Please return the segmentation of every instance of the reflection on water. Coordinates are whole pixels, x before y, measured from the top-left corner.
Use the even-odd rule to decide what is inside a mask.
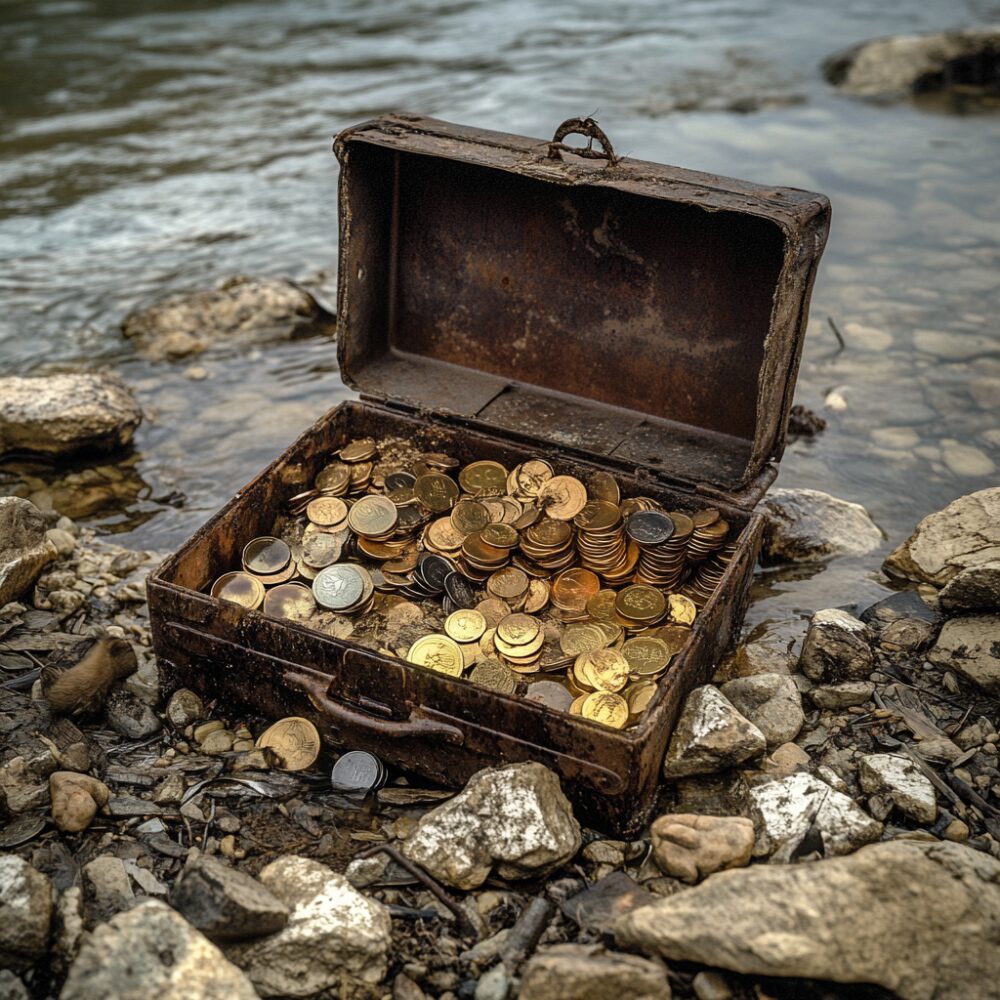
[[[518,0],[224,2],[57,0],[0,4],[4,48],[0,142],[0,361],[5,372],[113,364],[137,387],[148,416],[110,505],[95,517],[129,544],[166,549],[176,544],[317,416],[348,394],[337,378],[333,347],[326,341],[299,342],[200,362],[210,377],[195,382],[181,365],[152,365],[135,356],[116,328],[126,310],[163,292],[239,272],[284,275],[308,281],[330,296],[336,259],[335,165],[328,142],[339,127],[396,108],[543,137],[566,117],[596,112],[620,152],[829,194],[834,204],[834,228],[815,293],[797,400],[824,413],[831,425],[821,438],[792,445],[782,463],[781,484],[815,487],[866,504],[895,545],[921,516],[959,495],[995,482],[1000,453],[1000,353],[997,348],[1000,118],[975,103],[932,101],[884,106],[838,96],[822,81],[817,65],[831,51],[875,35],[984,23],[1000,18],[1000,4],[986,0],[852,0],[834,5],[688,0],[600,4],[585,0],[533,4]],[[872,558],[859,567],[840,565],[805,579],[762,578],[750,622],[868,599],[882,592]],[[35,469],[42,489],[61,479]]]

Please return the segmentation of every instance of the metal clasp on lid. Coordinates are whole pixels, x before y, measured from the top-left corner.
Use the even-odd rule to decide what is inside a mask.
[[[590,159],[607,159],[612,166],[620,162],[609,139],[593,118],[569,118],[557,128],[552,140],[548,144],[547,159],[561,160],[563,152]],[[583,148],[570,147],[561,141],[571,133],[588,137],[588,145]],[[600,143],[602,148],[598,150],[592,147],[595,139]]]

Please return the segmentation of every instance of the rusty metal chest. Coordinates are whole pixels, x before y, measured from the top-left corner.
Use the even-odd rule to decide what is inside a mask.
[[[328,745],[368,749],[407,772],[456,786],[482,767],[533,759],[555,769],[584,821],[629,836],[641,829],[652,810],[664,752],[685,694],[708,678],[742,622],[764,523],[753,508],[773,480],[783,447],[813,281],[829,226],[830,204],[821,194],[771,187],[615,156],[607,139],[590,119],[566,122],[550,142],[462,127],[431,119],[396,114],[361,124],[340,133],[338,351],[342,376],[361,396],[330,411],[243,489],[148,579],[153,640],[166,690],[182,685],[271,716],[302,715],[313,721]],[[405,437],[427,451],[446,451],[462,462],[488,458],[508,466],[540,454],[566,475],[611,471],[626,496],[646,495],[679,512],[719,509],[738,533],[733,558],[638,725],[622,732],[523,698],[509,697],[207,594],[208,585],[235,562],[246,540],[269,531],[277,512],[347,440],[371,436]],[[588,147],[572,149],[562,140],[575,131],[590,136]]]

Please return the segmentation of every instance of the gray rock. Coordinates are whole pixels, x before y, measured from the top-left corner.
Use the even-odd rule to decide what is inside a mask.
[[[990,693],[1000,693],[1000,614],[982,614],[952,619],[944,625],[935,645],[928,654],[928,658],[932,663],[960,674]]]
[[[887,557],[883,565],[887,573],[943,587],[962,570],[979,567],[995,567],[1000,556],[1000,487],[992,487],[959,498],[940,511],[930,514],[921,521],[910,538]]]
[[[203,701],[195,692],[184,687],[174,692],[171,696],[166,707],[166,715],[169,721],[177,728],[181,730],[206,716],[206,711]]]
[[[910,618],[901,618],[887,624],[879,637],[879,645],[886,651],[919,652],[929,647],[934,640],[937,630],[937,624],[920,619]]]
[[[763,673],[733,680],[723,685],[721,691],[734,707],[760,730],[769,746],[777,746],[792,740],[797,736],[805,720],[800,693],[792,677],[784,673]]]
[[[132,312],[123,320],[122,331],[126,338],[134,339],[144,355],[157,360],[186,357],[199,352],[220,341],[259,344],[293,339],[318,333],[333,335],[335,321],[308,292],[288,280],[237,276],[221,281],[215,289],[174,294],[150,306]]]
[[[770,491],[761,502],[761,508],[768,518],[769,528],[762,552],[763,561],[770,563],[818,562],[837,556],[856,556],[865,555],[880,548],[884,535],[863,507],[816,490],[778,488]]]
[[[949,85],[955,70],[962,68],[958,79],[966,82],[979,65],[983,83],[994,80],[1000,57],[1000,27],[985,27],[928,34],[893,36],[867,41],[829,57],[823,67],[826,78],[844,92],[860,96],[900,96],[942,89]]]
[[[736,710],[730,702],[714,686],[708,685],[694,690],[688,697],[673,735],[664,762],[664,774],[667,779],[713,773],[730,768],[761,755],[766,748],[766,741],[761,731]]]
[[[690,814],[667,814],[657,818],[651,826],[651,839],[655,861],[663,872],[691,884],[718,871],[749,864],[754,842],[754,824],[745,817],[709,816]]]
[[[753,852],[756,857],[770,857],[775,861],[789,861],[808,835],[811,840],[821,839],[823,854],[832,856],[849,853],[881,836],[882,824],[870,817],[849,797],[807,773],[797,773],[750,789],[751,807],[757,835]]]
[[[102,855],[83,865],[82,873],[87,895],[97,913],[104,919],[130,907],[135,898],[131,883],[123,862],[120,858],[109,855]]]
[[[57,557],[57,549],[46,536],[46,521],[41,512],[28,500],[11,496],[0,497],[0,608],[18,598],[32,587],[45,566]]]
[[[29,993],[21,980],[13,972],[8,969],[0,969],[0,1000],[31,1000]]]
[[[796,865],[760,865],[716,874],[698,886],[621,917],[613,928],[617,944],[676,961],[690,961],[752,975],[814,978],[843,983],[876,983],[907,1000],[996,1000],[1000,995],[1000,952],[995,943],[1000,936],[1000,862],[983,853],[952,843],[921,843],[899,840],[865,847],[850,856]]]
[[[161,728],[160,720],[154,711],[134,694],[126,689],[120,688],[112,692],[107,701],[105,710],[108,724],[121,735],[130,739],[143,739],[157,733]]]
[[[719,684],[737,678],[769,673],[792,674],[797,663],[790,651],[788,642],[772,638],[752,641],[738,646],[731,655],[726,657],[720,665],[713,677],[713,682]]]
[[[988,610],[1000,609],[1000,559],[995,563],[989,563],[960,570],[942,589],[939,596],[941,607],[948,612]]]
[[[446,884],[463,889],[473,889],[484,882],[495,865],[500,878],[516,879],[540,875],[569,861],[581,847],[581,833],[570,804],[561,790],[558,777],[539,763],[522,763],[476,773],[460,794],[422,816],[414,833],[405,841],[403,852]]]
[[[208,855],[198,855],[186,865],[170,896],[170,902],[193,926],[215,941],[231,941],[271,934],[281,930],[287,924],[290,911],[284,903],[254,878]]]
[[[800,666],[804,674],[814,682],[828,684],[869,679],[875,664],[872,644],[874,636],[868,627],[848,613],[837,609],[823,609],[814,614],[801,651]]]
[[[0,452],[23,450],[62,456],[88,451],[110,452],[129,444],[143,415],[130,388],[114,373],[79,373],[21,378],[12,376],[0,378]]]
[[[934,786],[930,781],[910,759],[889,754],[873,754],[860,758],[858,776],[862,789],[869,794],[884,794],[889,796],[897,808],[906,815],[920,823],[933,823],[938,815]]]
[[[524,967],[519,1000],[606,1000],[610,997],[620,1000],[670,1000],[671,992],[666,969],[662,963],[632,955],[608,951],[599,945],[559,944],[537,953]]]
[[[60,995],[60,1000],[137,1000],[154,997],[159,1000],[256,1000],[257,995],[247,977],[224,957],[221,951],[166,904],[156,900],[146,900],[95,929],[81,948]]]
[[[274,935],[229,945],[225,954],[247,973],[261,997],[308,997],[326,990],[343,992],[351,979],[369,983],[380,983],[386,975],[391,937],[391,919],[385,906],[358,893],[345,878],[312,859],[287,855],[269,864],[260,874],[260,881],[292,911],[286,926]]]
[[[505,1000],[509,993],[512,983],[510,974],[503,963],[499,963],[481,976],[476,985],[474,996],[474,1000]]]
[[[823,710],[838,711],[846,708],[865,704],[872,699],[876,685],[869,681],[848,681],[837,684],[829,685],[821,685],[811,688],[808,692],[808,696],[815,706]]]
[[[52,884],[48,878],[16,855],[0,854],[0,967],[22,972],[47,952],[54,905]]]
[[[53,952],[62,970],[66,971],[76,957],[85,935],[83,900],[83,894],[80,886],[71,886],[60,894],[56,907]]]

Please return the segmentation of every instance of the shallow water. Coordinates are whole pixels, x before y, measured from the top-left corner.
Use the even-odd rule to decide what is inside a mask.
[[[113,365],[137,388],[147,414],[130,467],[94,501],[113,489],[121,498],[89,516],[127,544],[166,550],[178,543],[324,410],[349,395],[338,379],[333,345],[316,339],[198,361],[210,374],[203,382],[186,378],[184,364],[149,364],[119,337],[124,312],[161,294],[239,272],[291,276],[332,297],[336,256],[336,172],[329,139],[341,127],[385,111],[402,109],[542,137],[568,116],[595,113],[621,153],[762,181],[824,191],[834,203],[834,224],[815,294],[796,399],[830,421],[823,436],[788,448],[779,483],[818,488],[865,504],[886,532],[886,550],[906,536],[920,517],[960,495],[996,482],[1000,452],[1000,185],[1000,115],[947,101],[882,105],[840,96],[823,82],[817,66],[829,52],[877,35],[996,22],[998,2],[851,0],[834,5],[728,0],[610,4],[576,0],[535,5],[519,0],[431,2],[148,2],[137,6],[108,0],[15,3],[0,2],[0,256],[0,369],[18,373]],[[875,556],[818,573],[762,577],[749,622],[780,620],[829,604],[866,603],[883,592]]]

